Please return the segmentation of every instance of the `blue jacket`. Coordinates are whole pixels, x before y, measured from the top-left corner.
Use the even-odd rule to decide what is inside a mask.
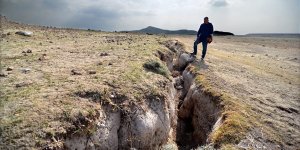
[[[200,38],[201,41],[207,40],[206,39],[209,35],[213,34],[213,25],[210,23],[206,24],[202,23],[200,27],[197,34],[197,38]]]

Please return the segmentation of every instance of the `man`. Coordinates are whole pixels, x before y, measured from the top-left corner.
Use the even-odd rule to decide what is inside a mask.
[[[209,21],[208,17],[205,17],[204,19],[204,23],[202,24],[201,25],[199,29],[197,34],[197,38],[194,43],[194,52],[190,54],[194,56],[197,54],[197,45],[202,42],[202,47],[203,47],[201,60],[204,60],[206,54],[207,48],[207,44],[212,42],[213,26]]]

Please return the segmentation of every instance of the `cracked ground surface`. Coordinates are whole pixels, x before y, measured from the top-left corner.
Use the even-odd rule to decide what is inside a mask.
[[[235,97],[240,101],[248,105],[258,117],[257,122],[261,123],[260,130],[271,135],[267,138],[280,142],[284,149],[292,149],[299,148],[300,144],[300,67],[300,38],[276,37],[258,37],[236,36],[230,36],[226,37],[214,37],[214,42],[208,46],[208,53],[205,60],[205,65],[199,65],[206,77],[209,78],[213,85],[222,91],[229,93]],[[184,43],[192,53],[194,37],[189,36],[174,37]],[[200,58],[201,52],[201,44],[198,45],[198,59]]]

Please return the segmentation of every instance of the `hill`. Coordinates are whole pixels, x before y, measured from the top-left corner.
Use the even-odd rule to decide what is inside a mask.
[[[156,27],[150,26],[149,26],[146,28],[138,30],[128,31],[126,32],[136,32],[140,33],[155,34],[168,34],[173,35],[171,34],[184,35],[197,35],[197,31],[191,30],[184,30],[186,29],[178,30],[173,30],[175,31],[162,29]],[[218,31],[214,31],[213,34],[213,35],[218,36],[234,35],[233,33],[229,32]]]
[[[214,31],[213,34],[215,36],[221,36],[234,35],[234,34],[230,32],[218,31]]]
[[[172,34],[187,35],[196,35],[197,33],[197,31],[191,30],[184,30],[186,29],[178,30],[173,30],[175,31],[161,29],[156,27],[150,26],[147,27],[143,29],[131,31],[128,32],[137,32],[141,33],[156,34]]]

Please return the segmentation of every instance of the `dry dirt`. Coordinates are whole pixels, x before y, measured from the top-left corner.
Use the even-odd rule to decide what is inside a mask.
[[[296,149],[300,147],[300,37],[296,38],[264,37],[230,36],[225,37],[214,37],[214,42],[208,46],[208,53],[203,64],[197,62],[194,64],[199,66],[201,71],[210,81],[213,85],[225,93],[229,93],[240,101],[248,105],[258,117],[256,121],[262,125],[257,129],[264,133],[268,133],[272,132],[273,136],[268,138],[280,141],[283,149]],[[194,37],[190,36],[176,36],[175,38],[184,43],[189,51],[192,52]],[[254,139],[250,132],[244,144],[252,145],[250,141]],[[198,51],[198,60],[201,55],[201,44],[199,44]]]

